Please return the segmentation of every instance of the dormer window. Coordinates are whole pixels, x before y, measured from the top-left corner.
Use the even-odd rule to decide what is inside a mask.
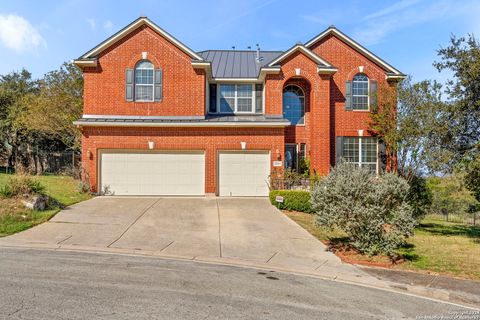
[[[146,60],[141,60],[143,61],[138,62],[135,68],[135,101],[154,101],[154,66],[150,61]]]
[[[254,111],[255,96],[254,95],[254,88],[252,84],[220,84],[218,87],[219,95],[218,93],[219,104],[218,104],[220,108],[219,113],[253,113]]]
[[[147,60],[141,60],[135,65],[135,69],[126,69],[126,84],[125,97],[127,101],[146,102],[161,101],[163,96],[162,84],[163,80],[163,74],[162,69],[155,69],[153,64]]]

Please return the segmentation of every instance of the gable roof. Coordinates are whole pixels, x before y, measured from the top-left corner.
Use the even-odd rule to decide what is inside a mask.
[[[268,66],[273,66],[277,65],[282,61],[287,58],[294,53],[298,51],[300,51],[306,55],[311,59],[319,64],[319,66],[330,68],[334,68],[331,64],[301,44],[296,44],[281,55],[269,63]]]
[[[332,25],[324,31],[313,38],[304,45],[309,48],[319,41],[323,39],[329,35],[334,35],[343,41],[351,47],[356,50],[363,55],[376,63],[392,74],[403,77],[404,74],[377,56],[354,40],[342,32]]]
[[[92,49],[81,56],[75,61],[80,61],[85,62],[89,60],[96,58],[101,52],[115,43],[119,41],[136,29],[144,25],[148,26],[165,38],[191,57],[193,59],[203,61],[202,57],[188,47],[177,39],[161,28],[146,17],[140,17]]]
[[[116,43],[141,26],[147,25],[192,58],[192,67],[197,68],[203,68],[207,70],[211,77],[228,81],[232,81],[236,79],[245,79],[249,81],[261,80],[266,73],[280,73],[279,63],[296,52],[301,52],[317,63],[317,72],[331,74],[336,72],[337,68],[309,49],[317,42],[332,34],[340,39],[357,51],[383,68],[386,72],[386,79],[403,79],[405,75],[333,26],[311,39],[305,45],[298,43],[286,51],[260,51],[260,59],[257,59],[257,51],[253,50],[246,51],[238,50],[209,50],[198,52],[193,51],[184,44],[154,23],[146,17],[140,17],[72,62],[81,67],[95,67],[97,63],[97,58],[100,53],[112,45]]]
[[[253,50],[244,51],[240,50],[208,50],[197,53],[206,61],[211,62],[212,74],[213,78],[258,78],[261,68],[265,67],[274,59],[281,55],[284,51],[259,51],[259,55],[260,59],[257,59],[257,51]]]

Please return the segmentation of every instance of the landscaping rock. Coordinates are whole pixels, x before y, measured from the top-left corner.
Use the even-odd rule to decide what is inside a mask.
[[[37,210],[42,211],[46,209],[48,202],[48,196],[44,195],[34,195],[28,199],[22,200],[22,203],[28,208],[33,210]]]

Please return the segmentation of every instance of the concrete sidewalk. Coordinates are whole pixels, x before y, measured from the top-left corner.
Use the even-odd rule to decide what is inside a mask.
[[[454,278],[441,275],[429,274],[380,268],[361,266],[360,269],[379,280],[388,282],[396,288],[407,291],[413,287],[420,289],[422,288],[436,292],[437,297],[446,300],[458,303],[471,305],[480,307],[480,281],[467,280]]]

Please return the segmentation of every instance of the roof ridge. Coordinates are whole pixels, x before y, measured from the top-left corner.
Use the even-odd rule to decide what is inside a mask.
[[[223,49],[206,49],[208,50],[197,51],[197,53],[209,52],[214,51],[231,52],[255,52],[258,50],[241,50]],[[285,51],[279,50],[260,50],[260,52],[271,52],[280,53]]]

